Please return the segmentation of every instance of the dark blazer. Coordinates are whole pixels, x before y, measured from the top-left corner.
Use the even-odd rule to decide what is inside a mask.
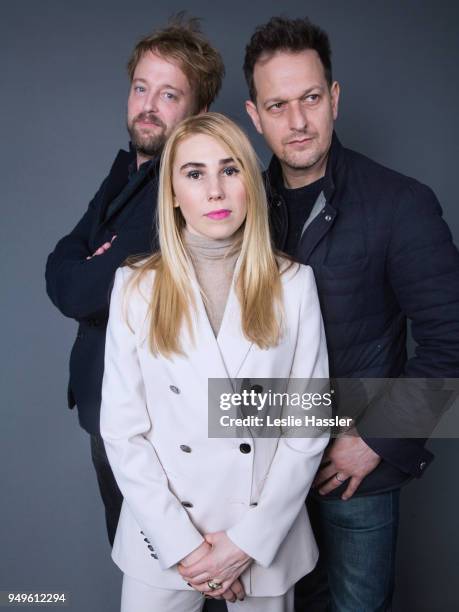
[[[48,257],[46,268],[46,282],[47,292],[52,301],[63,314],[79,321],[78,333],[70,356],[70,376],[68,390],[68,404],[70,408],[77,404],[80,425],[90,433],[98,433],[104,360],[105,338],[110,295],[116,269],[131,255],[149,253],[155,248],[156,233],[154,229],[158,178],[158,163],[153,161],[144,164],[135,173],[135,153],[120,150],[107,177],[90,203],[86,212],[72,231],[58,242],[54,250]],[[110,241],[115,233],[117,236],[109,250],[88,260],[86,258],[105,242]]]
[[[314,269],[324,320],[329,354],[331,378],[455,378],[459,376],[459,255],[434,193],[425,185],[382,166],[362,155],[342,147],[334,133],[327,166],[322,201],[324,206],[304,232],[292,257]],[[425,438],[369,438],[365,434],[390,405],[371,404],[358,423],[358,430],[367,442],[383,459],[379,467],[364,480],[358,492],[362,494],[394,488],[414,476],[419,477],[434,456],[424,448]],[[289,232],[286,205],[275,186],[282,180],[279,161],[274,157],[265,175],[270,205],[270,217],[276,245],[282,250]],[[434,414],[427,394],[421,394],[415,401],[406,402],[404,409],[414,421],[430,418],[432,428],[440,413]],[[411,320],[411,332],[416,345],[415,355],[408,360],[406,346],[407,320]],[[334,494],[342,494],[342,486]]]

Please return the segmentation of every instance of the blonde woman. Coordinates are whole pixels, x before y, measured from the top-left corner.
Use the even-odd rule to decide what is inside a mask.
[[[318,554],[306,512],[304,501],[328,438],[208,438],[208,378],[327,378],[328,366],[324,332],[313,274],[309,267],[289,263],[273,252],[270,239],[265,193],[256,156],[245,134],[229,118],[210,112],[183,121],[170,136],[162,155],[158,201],[160,253],[117,271],[111,301],[106,346],[100,431],[124,501],[113,550],[113,559],[123,572],[122,612],[194,612],[203,609],[203,595],[226,598],[229,611],[293,612],[293,584],[315,566]]]

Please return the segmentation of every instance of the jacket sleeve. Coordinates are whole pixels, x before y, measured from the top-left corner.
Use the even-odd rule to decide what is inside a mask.
[[[91,255],[88,244],[91,230],[96,222],[97,216],[96,204],[98,196],[104,189],[108,179],[106,177],[98,192],[91,201],[86,212],[71,232],[59,241],[52,253],[48,256],[45,275],[47,293],[53,303],[64,315],[76,318],[74,311],[67,303],[68,288],[66,280],[68,268],[83,264],[87,257]]]
[[[414,356],[409,359],[391,397],[386,397],[370,406],[359,423],[359,432],[376,431],[382,415],[400,431],[412,427],[413,435],[408,438],[377,438],[362,436],[369,445],[388,462],[409,474],[419,477],[432,458],[431,453],[423,448],[426,439],[434,428],[446,408],[449,395],[437,379],[450,379],[459,377],[459,253],[453,242],[449,228],[442,218],[441,208],[432,190],[413,180],[399,195],[399,202],[395,214],[387,256],[387,272],[390,283],[401,310],[411,323],[411,334],[416,345]]]
[[[242,519],[227,531],[228,537],[240,548],[254,559],[263,567],[269,567],[303,506],[329,437],[329,433],[316,431],[311,437],[304,438],[281,436],[262,491],[256,507],[250,507]],[[288,392],[309,392],[309,379],[328,379],[328,360],[324,330],[314,277],[311,268],[302,266],[301,269],[304,279],[297,343],[291,371]]]
[[[86,259],[91,253],[88,247],[89,234],[97,218],[94,208],[91,203],[86,213],[70,234],[59,241],[55,249],[48,257],[46,268],[46,283],[48,295],[57,308],[66,316],[80,320],[108,310],[110,291],[116,269],[131,255],[152,252],[152,234],[143,226],[124,228],[120,230],[110,248],[101,255]]]
[[[204,540],[193,524],[180,502],[168,487],[168,480],[154,448],[144,435],[153,427],[147,410],[144,383],[137,353],[135,330],[135,315],[124,307],[125,280],[123,267],[117,271],[111,300],[106,342],[100,426],[108,458],[125,501],[144,532],[154,545],[162,570],[174,565],[199,546]]]
[[[151,252],[153,235],[146,226],[145,218],[133,215],[127,224],[123,224],[111,246],[104,254],[87,259],[93,252],[92,236],[100,221],[101,207],[111,192],[118,193],[123,189],[128,180],[128,167],[132,159],[131,154],[121,150],[115,158],[109,173],[91,202],[86,212],[71,232],[58,242],[53,252],[49,255],[46,266],[46,286],[48,295],[57,308],[66,316],[79,320],[108,314],[109,297],[116,269],[131,255]]]

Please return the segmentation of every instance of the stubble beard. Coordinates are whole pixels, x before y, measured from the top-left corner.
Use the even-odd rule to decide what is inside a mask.
[[[167,139],[167,133],[166,135],[167,126],[160,120],[157,117],[149,115],[148,119],[152,124],[162,128],[160,133],[153,134],[148,132],[144,129],[138,127],[137,124],[140,120],[144,120],[147,118],[146,114],[138,114],[134,119],[127,123],[127,127],[130,137],[131,142],[136,151],[144,156],[153,158],[161,152]]]
[[[320,150],[297,152],[288,150],[287,146],[285,146],[282,157],[282,161],[293,170],[307,170],[317,165],[324,156],[325,152]]]

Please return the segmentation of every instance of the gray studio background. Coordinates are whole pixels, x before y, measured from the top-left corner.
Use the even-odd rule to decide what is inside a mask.
[[[1,131],[2,365],[2,404],[0,428],[0,590],[70,591],[72,610],[79,612],[110,612],[118,609],[121,575],[110,559],[103,512],[90,459],[88,436],[77,426],[76,413],[66,409],[68,359],[77,324],[61,315],[46,298],[43,274],[47,254],[78,220],[106,174],[118,149],[127,145],[124,116],[128,84],[124,65],[137,38],[163,23],[171,12],[184,9],[204,18],[203,29],[223,53],[227,69],[226,83],[214,109],[230,114],[248,129],[265,163],[269,155],[251,127],[242,105],[246,94],[241,71],[244,47],[255,25],[280,12],[290,16],[308,15],[330,32],[334,54],[334,73],[343,89],[337,130],[343,143],[432,186],[439,198],[454,236],[459,242],[459,211],[457,205],[457,134],[459,34],[457,3],[445,1],[293,1],[279,2],[235,0],[225,3],[183,0],[166,2],[105,0],[101,2],[20,1],[2,4],[1,33]],[[459,609],[456,585],[458,573],[458,440],[433,440],[429,445],[437,457],[421,481],[412,482],[403,492],[398,558],[396,612],[452,612]]]

